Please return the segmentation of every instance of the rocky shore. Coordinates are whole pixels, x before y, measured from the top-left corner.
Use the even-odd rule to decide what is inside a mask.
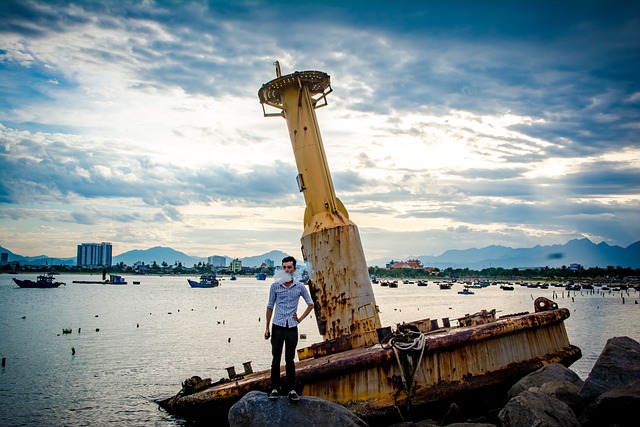
[[[585,381],[570,369],[558,364],[547,365],[523,378],[511,387],[506,394],[490,396],[482,401],[501,403],[497,405],[490,405],[478,410],[478,405],[470,405],[468,399],[450,403],[449,407],[417,419],[394,424],[390,427],[438,427],[442,426],[459,427],[529,427],[533,426],[564,427],[637,426],[638,422],[636,416],[640,403],[640,343],[628,337],[616,337],[609,339]],[[251,392],[230,409],[229,422],[231,427],[284,426],[358,426],[377,425],[376,420],[362,420],[340,406],[314,397],[302,397],[301,402],[292,403],[282,397],[274,405],[263,392]]]

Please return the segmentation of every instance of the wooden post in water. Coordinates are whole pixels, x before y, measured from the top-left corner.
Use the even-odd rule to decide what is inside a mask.
[[[315,312],[319,331],[325,340],[339,340],[338,347],[356,348],[375,344],[378,340],[375,330],[381,326],[372,286],[357,227],[349,218],[348,212],[340,200],[336,197],[315,112],[317,108],[327,105],[327,95],[332,91],[328,74],[318,71],[303,71],[281,76],[279,62],[275,62],[277,78],[263,85],[258,94],[265,116],[285,117],[298,171],[297,184],[305,199],[304,230],[301,238],[302,252],[306,262],[310,264],[309,281],[310,292],[315,304]],[[267,113],[264,109],[265,104],[280,109],[278,113]]]

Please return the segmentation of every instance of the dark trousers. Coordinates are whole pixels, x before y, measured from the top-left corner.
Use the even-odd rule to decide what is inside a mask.
[[[272,349],[271,382],[272,389],[279,389],[280,385],[280,365],[283,347],[285,350],[286,375],[287,391],[293,390],[295,386],[295,367],[294,360],[298,338],[298,330],[297,326],[291,328],[283,327],[276,325],[272,325],[272,332],[271,339]]]

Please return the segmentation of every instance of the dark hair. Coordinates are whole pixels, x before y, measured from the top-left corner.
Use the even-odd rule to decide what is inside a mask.
[[[286,256],[288,257],[283,258],[282,263],[283,265],[286,262],[292,262],[294,267],[296,267],[296,260],[295,258],[291,256]]]

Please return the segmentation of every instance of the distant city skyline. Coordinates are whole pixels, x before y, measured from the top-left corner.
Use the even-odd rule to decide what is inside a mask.
[[[625,247],[640,239],[640,2],[629,1],[550,2],[534,1],[487,3],[461,0],[452,2],[312,1],[92,2],[4,0],[0,6],[0,244],[25,256],[74,257],[77,243],[110,241],[117,253],[163,245],[200,257],[222,254],[241,257],[276,249],[299,255],[305,204],[296,184],[296,167],[284,119],[263,117],[256,91],[275,76],[274,60],[279,60],[284,74],[299,70],[321,70],[331,75],[333,92],[328,96],[328,106],[316,111],[337,195],[359,228],[367,259],[403,258],[497,245],[519,248],[557,244],[580,238]]]

